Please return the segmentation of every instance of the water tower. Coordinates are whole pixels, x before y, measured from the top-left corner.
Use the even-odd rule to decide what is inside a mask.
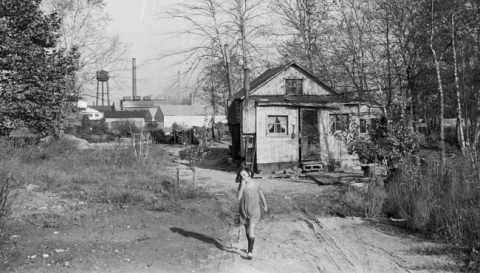
[[[96,103],[97,107],[98,106],[99,94],[99,86],[101,82],[102,89],[101,87],[102,95],[102,106],[104,106],[104,83],[106,83],[107,95],[107,105],[110,106],[109,91],[109,87],[108,83],[109,77],[109,72],[105,71],[106,70],[96,71],[97,86]]]

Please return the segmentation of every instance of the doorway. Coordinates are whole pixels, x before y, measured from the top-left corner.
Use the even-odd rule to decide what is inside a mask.
[[[320,152],[320,137],[318,119],[318,110],[310,108],[299,108],[299,115],[300,119],[299,124],[299,146],[300,160],[301,162],[308,161],[319,161],[321,153]]]

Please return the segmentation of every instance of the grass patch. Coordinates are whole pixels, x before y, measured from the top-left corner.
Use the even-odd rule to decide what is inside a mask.
[[[358,188],[351,186],[349,187],[343,196],[343,202],[348,206],[354,210],[361,213],[368,218],[375,218],[380,217],[383,213],[383,208],[387,195],[386,191],[383,187],[379,187],[372,184],[366,184],[363,188]]]
[[[163,167],[168,160],[165,151],[157,145],[153,145],[147,160],[144,164],[138,163],[132,147],[121,147],[100,149],[76,150],[74,142],[64,139],[58,141],[54,141],[37,146],[28,146],[21,148],[13,149],[11,144],[7,141],[0,141],[0,174],[10,171],[21,187],[25,187],[29,184],[39,185],[41,189],[59,193],[63,196],[81,197],[90,201],[104,203],[134,203],[151,202],[152,196],[157,195],[170,194],[164,185],[171,184],[174,178],[166,174]]]
[[[165,197],[176,193],[176,178],[166,172],[166,167],[172,164],[170,159],[161,145],[151,145],[146,163],[139,163],[131,146],[124,147],[118,146],[111,148],[99,149],[77,150],[74,142],[64,139],[38,145],[14,149],[9,141],[0,141],[0,175],[8,171],[12,171],[12,176],[20,183],[20,187],[25,187],[29,184],[39,185],[42,190],[47,190],[58,193],[64,197],[73,197],[91,202],[121,204],[151,204],[155,198]],[[180,181],[181,199],[207,198],[211,196],[202,188],[193,188],[188,181]]]
[[[433,236],[437,241],[453,245],[466,247],[469,251],[461,255],[461,262],[465,267],[465,272],[480,272],[480,257],[479,253],[480,245],[480,181],[478,181],[477,171],[472,168],[468,158],[461,157],[447,163],[443,168],[439,168],[438,164],[434,164],[419,166],[407,163],[401,166],[386,188],[368,185],[362,189],[355,189],[351,187],[344,193],[343,200],[349,207],[361,212],[367,217],[380,217],[384,216],[405,219],[407,228],[419,232]]]
[[[213,198],[212,194],[208,192],[206,188],[201,187],[197,186],[195,187],[191,184],[189,184],[185,187],[181,188],[181,197],[184,199],[204,199]]]

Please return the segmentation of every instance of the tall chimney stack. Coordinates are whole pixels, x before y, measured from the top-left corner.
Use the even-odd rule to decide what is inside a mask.
[[[136,58],[132,58],[132,100],[135,100],[136,92],[137,92],[136,87]]]

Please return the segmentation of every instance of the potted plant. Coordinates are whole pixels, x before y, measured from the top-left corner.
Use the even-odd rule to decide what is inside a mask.
[[[328,162],[327,168],[328,172],[334,172],[340,168],[341,166],[340,161],[333,159],[329,159]]]
[[[347,146],[347,150],[349,154],[357,154],[361,163],[365,165],[361,167],[364,172],[364,177],[368,177],[372,176],[372,172],[369,164],[377,163],[383,159],[383,155],[381,147],[377,144],[373,143],[372,141],[366,140],[357,139],[357,140],[350,142]]]

